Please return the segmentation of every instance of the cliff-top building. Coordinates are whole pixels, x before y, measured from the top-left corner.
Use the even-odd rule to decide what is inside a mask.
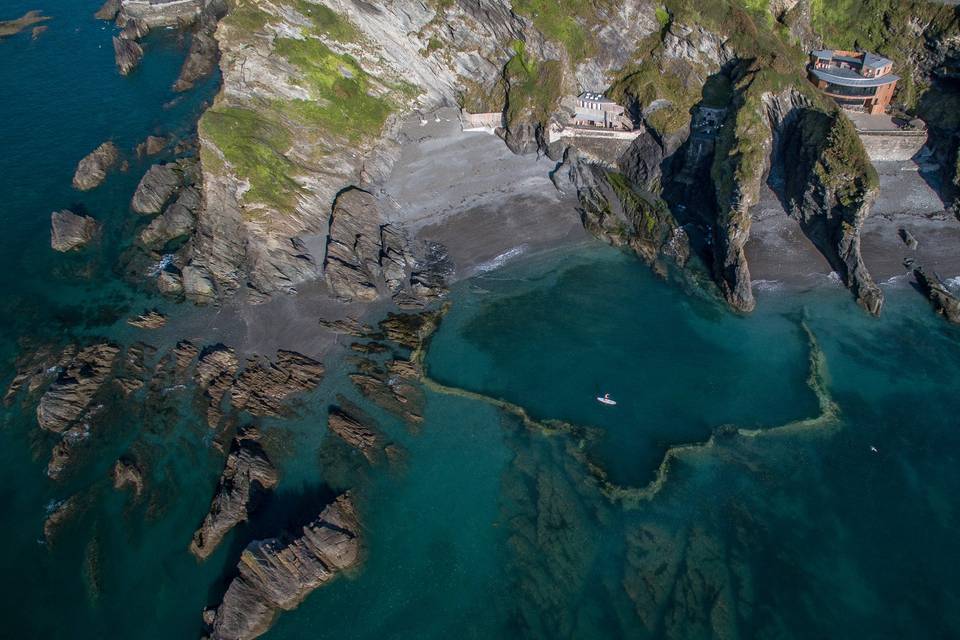
[[[810,53],[809,78],[819,89],[832,98],[843,108],[873,114],[883,114],[890,102],[899,77],[892,74],[893,61],[872,53],[840,50],[819,50]]]
[[[575,112],[571,119],[571,124],[578,126],[596,127],[608,129],[624,130],[629,131],[633,129],[633,123],[625,113],[625,108],[601,94],[592,92],[583,92],[577,97]]]

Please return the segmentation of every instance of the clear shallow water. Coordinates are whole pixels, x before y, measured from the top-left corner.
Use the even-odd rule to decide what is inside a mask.
[[[72,475],[55,484],[43,475],[51,441],[38,434],[32,410],[4,409],[0,431],[0,519],[8,593],[0,601],[4,636],[46,638],[198,638],[202,607],[217,602],[246,542],[313,517],[332,495],[351,487],[364,514],[367,558],[359,570],[310,596],[297,611],[283,614],[266,638],[710,637],[953,637],[960,634],[955,576],[960,559],[957,525],[960,334],[934,316],[911,289],[891,287],[883,319],[868,318],[841,289],[760,292],[758,312],[743,319],[669,288],[636,261],[604,247],[580,248],[522,260],[456,287],[452,309],[430,347],[428,371],[443,383],[520,403],[534,415],[598,428],[603,436],[588,453],[623,485],[644,486],[670,445],[700,441],[724,423],[763,430],[817,414],[817,399],[807,385],[809,344],[800,323],[803,318],[827,357],[830,391],[842,414],[829,428],[719,438],[715,448],[692,450],[676,459],[659,494],[629,509],[605,498],[584,465],[579,441],[564,435],[543,436],[485,402],[429,391],[423,430],[415,435],[376,408],[366,407],[406,453],[401,468],[369,468],[359,456],[325,434],[326,408],[340,391],[357,400],[342,378],[349,365],[331,360],[324,385],[298,402],[297,417],[260,425],[283,476],[277,493],[203,565],[186,553],[190,537],[206,510],[223,463],[187,389],[172,391],[153,406],[117,402]],[[27,33],[0,44],[0,77],[8,91],[0,104],[0,181],[6,201],[0,212],[0,270],[7,313],[1,315],[0,354],[8,365],[21,335],[97,334],[129,341],[122,317],[154,301],[123,283],[116,265],[140,221],[126,209],[145,164],[136,163],[91,194],[74,193],[69,184],[76,161],[110,136],[126,151],[148,134],[184,130],[213,85],[164,110],[184,52],[174,40],[157,34],[137,75],[123,79],[114,72],[108,29],[91,18],[96,3],[49,3],[50,30],[32,43]],[[79,256],[60,256],[49,250],[49,212],[80,202],[107,225],[103,242]],[[132,451],[147,467],[147,492],[138,503],[111,488],[108,475],[115,458]],[[39,543],[47,504],[75,495],[81,507],[49,546]],[[606,390],[621,402],[610,411],[592,399]],[[4,6],[5,18],[38,6],[15,1]]]

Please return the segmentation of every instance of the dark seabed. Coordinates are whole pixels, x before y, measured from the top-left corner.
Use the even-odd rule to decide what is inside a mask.
[[[206,510],[223,463],[189,389],[170,388],[149,404],[111,397],[72,474],[55,483],[44,475],[52,441],[38,429],[32,407],[4,407],[0,427],[0,494],[5,594],[0,603],[4,638],[197,638],[203,607],[218,602],[246,543],[305,523],[341,490],[355,490],[365,526],[365,560],[358,569],[313,593],[296,611],[282,614],[266,638],[747,638],[936,638],[960,636],[960,544],[955,496],[960,492],[960,332],[933,315],[919,295],[904,285],[888,287],[884,317],[871,319],[836,286],[759,292],[757,312],[744,318],[660,281],[635,259],[592,243],[533,256],[454,286],[451,311],[429,346],[426,420],[416,433],[360,398],[345,378],[352,365],[338,357],[328,361],[324,384],[295,401],[295,418],[263,420],[264,444],[281,470],[280,485],[250,522],[235,529],[210,559],[200,565],[186,549]],[[124,278],[131,240],[144,221],[128,210],[129,197],[148,164],[137,160],[131,148],[150,133],[186,133],[217,87],[215,79],[165,108],[186,49],[172,31],[150,35],[144,65],[128,79],[115,73],[108,26],[91,18],[97,4],[51,0],[49,30],[33,42],[27,32],[0,43],[0,183],[6,200],[0,211],[0,272],[3,278],[2,383],[9,382],[21,342],[103,336],[125,344],[144,337],[123,324],[126,317],[154,304],[173,314],[188,312],[141,292]],[[326,410],[342,392],[376,417],[389,438],[406,451],[401,466],[373,466],[326,433]],[[49,213],[79,203],[107,226],[101,242],[80,254],[63,256],[49,250]],[[75,162],[109,137],[127,154],[132,166],[87,195],[70,189]],[[147,469],[142,499],[112,489],[109,472],[117,457],[132,450]],[[45,514],[72,495],[78,508],[48,545],[42,531]],[[499,407],[499,400],[523,407],[535,421],[559,421],[569,426],[544,430]],[[40,6],[14,0],[4,6],[4,19]],[[620,403],[607,408],[594,400],[606,391]]]

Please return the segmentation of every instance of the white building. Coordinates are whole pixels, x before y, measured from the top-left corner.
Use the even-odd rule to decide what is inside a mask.
[[[629,131],[633,129],[633,124],[625,114],[625,108],[601,94],[592,92],[583,92],[577,97],[575,113],[571,120],[571,124],[578,126],[594,127]]]

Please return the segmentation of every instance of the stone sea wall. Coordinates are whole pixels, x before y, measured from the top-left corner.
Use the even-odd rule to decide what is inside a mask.
[[[875,162],[884,161],[907,161],[914,157],[927,142],[927,133],[920,131],[880,131],[876,132],[858,131],[859,137],[871,161]]]

